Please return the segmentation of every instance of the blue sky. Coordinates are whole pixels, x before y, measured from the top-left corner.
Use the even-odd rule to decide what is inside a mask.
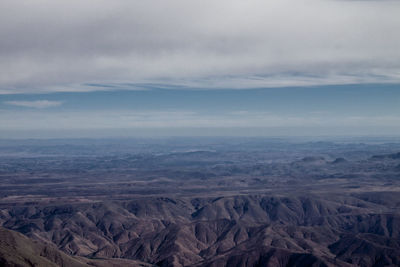
[[[65,137],[71,135],[75,137],[85,136],[106,137],[114,136],[205,135],[259,135],[263,136],[292,135],[387,135],[396,136],[400,134],[400,84],[359,84],[353,85],[302,87],[267,88],[240,90],[221,89],[217,90],[159,89],[153,87],[140,90],[121,90],[67,93],[26,94],[0,95],[0,120],[3,138],[15,136],[26,137]]]
[[[365,115],[369,116],[378,115],[400,115],[400,84],[359,84],[352,85],[273,88],[250,89],[244,90],[233,90],[225,89],[213,90],[159,89],[155,88],[131,91],[127,90],[85,92],[73,93],[17,94],[1,95],[0,108],[4,110],[12,110],[16,112],[40,110],[45,110],[46,112],[85,111],[129,110],[134,111],[190,111],[213,114],[221,112],[250,111],[258,111],[269,112],[281,115],[319,113],[334,113],[342,116],[349,115]],[[19,106],[18,102],[34,102],[43,100],[59,103],[54,106],[40,108]]]

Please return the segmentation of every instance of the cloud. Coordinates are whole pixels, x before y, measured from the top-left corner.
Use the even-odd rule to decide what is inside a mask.
[[[128,89],[142,89],[137,84],[156,84],[160,86],[187,88],[237,88],[332,84],[400,82],[400,36],[398,32],[400,25],[400,1],[273,0],[269,1],[255,0],[244,1],[238,0],[202,1],[178,0],[158,1],[154,0],[140,1],[72,0],[68,1],[34,0],[18,1],[4,0],[0,12],[0,94]],[[89,86],[95,84],[106,86]]]
[[[46,108],[55,107],[62,105],[62,102],[60,101],[39,100],[38,100],[36,101],[8,101],[4,102],[5,104],[23,107],[33,108],[42,109]]]
[[[14,112],[3,110],[0,114],[0,130],[33,130],[37,129],[50,130],[89,129],[97,130],[106,129],[131,129],[154,128],[244,128],[280,128],[313,129],[333,128],[348,129],[354,127],[361,130],[364,127],[379,128],[385,130],[389,128],[395,128],[400,131],[400,119],[398,116],[386,115],[382,116],[330,115],[290,115],[276,114],[268,112],[241,111],[235,112],[224,112],[213,115],[199,112],[187,111],[133,111],[125,110],[103,111],[87,111],[83,112],[73,111],[64,112],[58,111],[50,113],[42,111],[26,112],[27,111]]]
[[[394,136],[400,132],[400,117],[393,115],[385,115],[327,114],[278,114],[269,112],[240,110],[231,112],[221,112],[217,114],[211,114],[207,112],[180,111],[136,110],[111,110],[74,111],[56,110],[50,113],[43,110],[22,110],[0,110],[0,138],[52,138],[91,137],[152,136],[222,136],[285,136],[358,135],[389,135]]]

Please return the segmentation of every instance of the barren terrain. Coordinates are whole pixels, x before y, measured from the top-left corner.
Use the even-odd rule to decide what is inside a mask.
[[[371,139],[299,140],[248,138],[171,138],[151,140],[33,140],[0,142],[0,220],[2,235],[12,236],[9,240],[29,237],[34,251],[51,251],[42,255],[56,255],[60,259],[91,265],[138,266],[156,265],[161,266],[400,266],[400,143],[395,139]],[[13,266],[8,243],[2,239],[0,255],[3,264]],[[25,237],[5,229],[21,232]],[[13,249],[15,254],[26,249]],[[56,267],[61,262],[52,260]]]

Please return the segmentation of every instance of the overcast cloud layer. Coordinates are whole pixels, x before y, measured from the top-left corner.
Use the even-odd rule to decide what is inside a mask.
[[[259,87],[384,82],[400,82],[400,1],[341,1],[319,0],[260,0],[240,1],[236,0],[168,1],[77,0],[61,1],[42,0],[28,1],[12,1],[2,0],[0,6],[0,94],[65,91],[84,91],[114,89],[142,89],[141,83],[150,83],[162,86],[182,86],[202,88],[246,88]]]

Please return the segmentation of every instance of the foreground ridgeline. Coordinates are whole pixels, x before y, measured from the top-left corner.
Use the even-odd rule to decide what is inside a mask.
[[[82,257],[68,255],[57,249],[57,247],[49,243],[36,240],[34,241],[17,232],[0,227],[0,266],[12,266],[25,267],[36,266],[55,267],[59,266],[78,267],[86,267],[93,266],[97,267],[120,266],[152,266],[152,265],[133,260],[117,259],[89,259]]]

